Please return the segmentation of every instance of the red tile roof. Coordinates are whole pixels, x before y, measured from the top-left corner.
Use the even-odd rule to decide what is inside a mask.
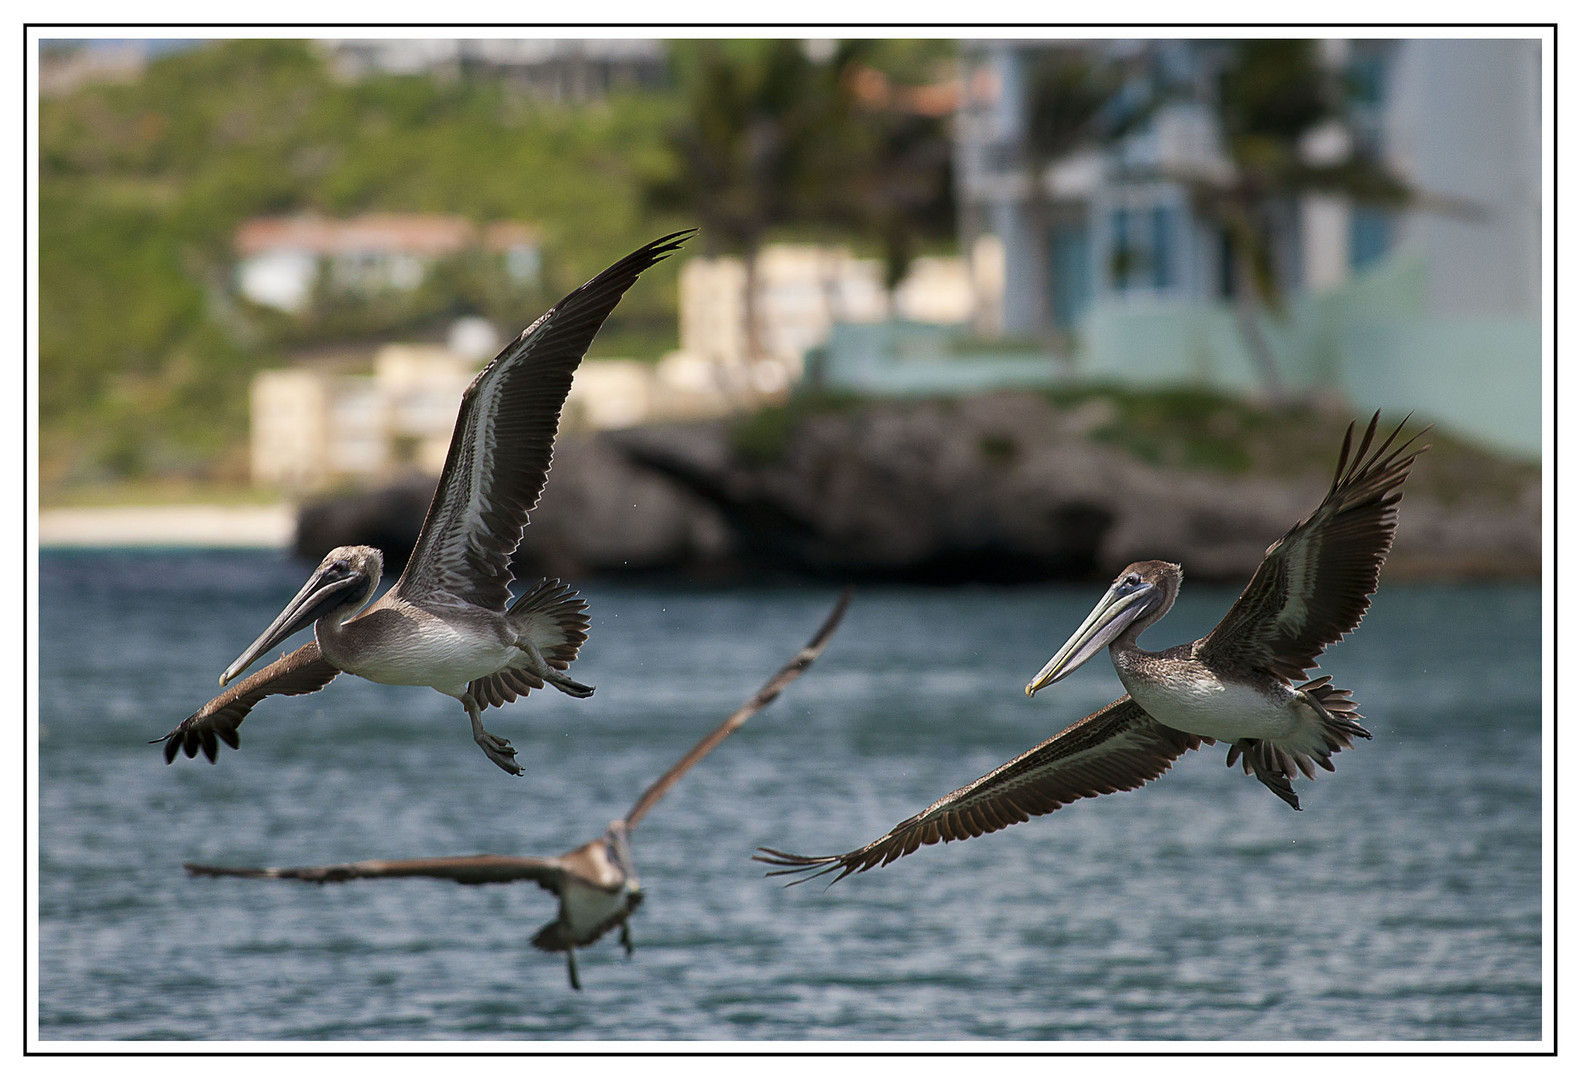
[[[282,250],[306,251],[316,255],[329,256],[359,253],[394,253],[441,256],[478,244],[480,232],[471,221],[458,215],[376,214],[340,219],[312,215],[254,218],[243,222],[236,230],[234,244],[237,254],[244,257]],[[502,221],[490,223],[482,233],[483,243],[496,251],[536,240],[536,230],[526,224]]]

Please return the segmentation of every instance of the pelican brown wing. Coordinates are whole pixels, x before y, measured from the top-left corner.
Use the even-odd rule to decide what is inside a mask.
[[[842,620],[853,591],[847,588],[810,641],[750,698],[645,790],[622,821],[628,830],[634,828],[637,823],[682,775],[703,758],[726,737],[772,702],[816,660]]]
[[[470,885],[532,880],[552,892],[559,893],[565,876],[565,870],[558,859],[551,859],[480,854],[471,856],[386,860],[367,860],[353,863],[300,867],[226,867],[186,863],[185,868],[194,876],[223,876],[304,880],[321,884],[367,878],[426,877],[450,880]]]
[[[1219,670],[1260,670],[1294,682],[1302,679],[1324,649],[1358,626],[1377,586],[1380,569],[1393,541],[1402,486],[1417,455],[1428,447],[1413,445],[1427,429],[1396,445],[1404,421],[1369,454],[1380,417],[1375,413],[1355,451],[1351,453],[1354,423],[1347,429],[1336,472],[1327,494],[1314,513],[1269,547],[1253,578],[1222,621],[1196,646],[1197,657]]]
[[[1214,741],[1161,726],[1127,695],[1085,718],[972,783],[949,794],[864,847],[840,855],[807,857],[761,847],[756,859],[782,868],[768,872],[774,875],[812,871],[805,880],[838,870],[835,882],[852,873],[888,864],[926,844],[968,839],[1049,813],[1078,799],[1134,789],[1163,774],[1181,754]]]
[[[164,756],[168,765],[182,750],[190,759],[201,749],[211,762],[216,760],[218,741],[222,740],[233,748],[239,748],[238,727],[255,705],[266,697],[274,695],[300,695],[316,692],[333,680],[340,670],[323,657],[315,639],[286,655],[220,694],[155,742],[165,742]]]
[[[672,253],[694,230],[664,236],[627,256],[564,298],[508,345],[478,376],[464,394],[447,458],[415,548],[395,591],[402,600],[458,601],[497,611],[505,608],[511,583],[510,558],[520,542],[530,512],[536,505],[549,472],[560,415],[574,372],[598,330],[639,274]]]

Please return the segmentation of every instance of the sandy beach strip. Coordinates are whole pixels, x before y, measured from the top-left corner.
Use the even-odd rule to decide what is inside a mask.
[[[286,504],[268,506],[236,506],[202,505],[147,507],[62,508],[41,510],[39,517],[39,547],[171,546],[280,548],[291,544],[296,526],[296,507]]]

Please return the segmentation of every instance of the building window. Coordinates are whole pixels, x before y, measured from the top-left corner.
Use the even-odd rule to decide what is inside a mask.
[[[1228,231],[1221,229],[1218,234],[1217,253],[1217,273],[1216,278],[1217,294],[1221,299],[1228,300],[1234,299],[1238,273],[1236,265],[1234,244]]]
[[[1172,271],[1174,260],[1174,212],[1165,206],[1157,206],[1151,209],[1150,217],[1152,246],[1151,251],[1151,285],[1156,290],[1166,290],[1174,284]]]
[[[1356,206],[1351,208],[1349,234],[1349,263],[1353,270],[1365,268],[1385,256],[1390,249],[1392,237],[1392,225],[1389,213],[1385,210],[1373,207]]]
[[[1394,43],[1386,40],[1357,40],[1350,43],[1350,56],[1345,67],[1346,84],[1348,93],[1347,116],[1354,152],[1363,157],[1375,160],[1381,157],[1384,143],[1383,116],[1388,92]]]
[[[1177,284],[1174,264],[1179,213],[1176,208],[1168,205],[1157,205],[1143,209],[1119,208],[1110,213],[1110,283],[1115,290],[1125,293],[1168,290]]]
[[[1092,285],[1090,268],[1091,246],[1088,224],[1083,220],[1055,223],[1049,231],[1049,296],[1054,324],[1060,330],[1073,330],[1091,304]]]

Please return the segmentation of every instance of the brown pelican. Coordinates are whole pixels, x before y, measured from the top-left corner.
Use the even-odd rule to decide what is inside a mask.
[[[1172,607],[1183,575],[1177,564],[1155,561],[1134,562],[1121,573],[1086,620],[1026,687],[1028,697],[1073,671],[1107,645],[1126,695],[981,778],[947,795],[871,843],[841,855],[805,857],[764,847],[756,859],[782,868],[769,874],[840,872],[835,879],[891,862],[928,843],[964,840],[1048,813],[1077,799],[1133,789],[1163,774],[1182,753],[1219,740],[1229,743],[1228,765],[1237,761],[1293,808],[1301,809],[1290,780],[1297,770],[1311,780],[1314,764],[1332,772],[1331,754],[1370,734],[1360,726],[1356,703],[1326,676],[1296,686],[1324,649],[1360,625],[1395,531],[1400,489],[1421,447],[1411,447],[1424,431],[1396,446],[1403,422],[1368,456],[1379,421],[1376,413],[1352,456],[1353,423],[1347,430],[1333,482],[1316,511],[1268,548],[1251,581],[1219,625],[1202,639],[1155,653],[1139,648],[1137,636]]]
[[[308,581],[268,628],[219,677],[222,687],[278,643],[311,624],[316,639],[208,703],[163,737],[167,763],[182,749],[191,758],[201,748],[212,762],[219,738],[237,748],[237,725],[263,696],[314,693],[342,670],[381,683],[431,687],[460,701],[470,717],[474,739],[491,761],[509,773],[521,775],[511,743],[484,729],[481,710],[503,704],[547,683],[574,697],[587,697],[594,689],[562,674],[577,655],[588,629],[584,602],[557,581],[544,580],[510,606],[510,561],[547,478],[561,409],[581,359],[597,331],[639,274],[676,250],[694,229],[659,238],[616,263],[570,294],[531,325],[480,373],[464,394],[445,465],[410,560],[397,584],[365,611],[381,579],[382,554],[369,546],[339,547],[328,553]]]
[[[634,950],[627,919],[644,898],[630,855],[629,834],[680,777],[756,713],[768,705],[818,657],[842,619],[851,595],[848,588],[808,644],[738,709],[699,742],[645,790],[625,816],[610,823],[603,836],[556,858],[516,857],[490,854],[422,859],[376,860],[325,866],[288,868],[232,868],[185,863],[192,875],[295,879],[319,883],[340,882],[356,878],[433,877],[471,885],[531,880],[560,897],[557,917],[539,929],[531,943],[544,951],[565,951],[571,987],[581,990],[574,948],[590,945],[618,925],[627,954]]]

